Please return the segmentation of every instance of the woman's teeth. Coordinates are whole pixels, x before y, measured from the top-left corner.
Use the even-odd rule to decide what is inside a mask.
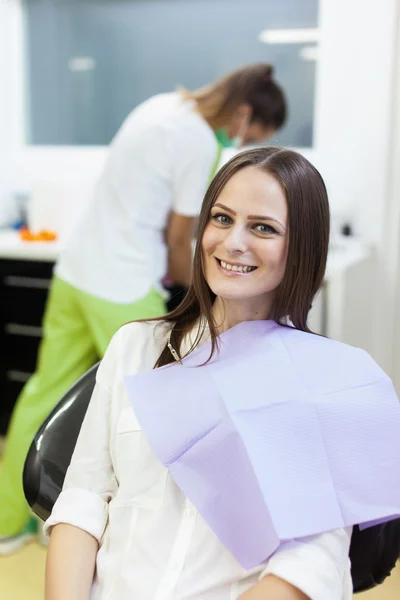
[[[258,267],[237,265],[232,265],[221,260],[220,263],[223,268],[229,270],[236,272],[240,272],[247,273],[252,271],[256,269]]]

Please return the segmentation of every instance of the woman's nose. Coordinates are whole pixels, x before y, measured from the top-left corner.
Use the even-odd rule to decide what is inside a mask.
[[[247,249],[247,237],[246,232],[244,228],[238,225],[231,228],[228,233],[227,237],[225,239],[225,247],[228,252],[232,254],[239,253],[244,253]]]

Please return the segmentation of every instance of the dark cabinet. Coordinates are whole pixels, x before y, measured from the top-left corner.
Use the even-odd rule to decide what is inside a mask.
[[[0,334],[0,434],[5,433],[13,407],[18,396],[24,385],[34,371],[36,363],[38,349],[42,335],[42,320],[51,280],[54,263],[24,260],[0,259],[0,317],[1,321]]]
[[[0,258],[0,422],[0,435],[5,433],[11,413],[17,398],[24,385],[35,370],[38,350],[42,335],[42,321],[54,266],[54,262],[10,259]],[[174,286],[168,289],[172,297],[168,303],[168,309],[173,310],[181,301],[185,294],[186,290],[178,286]]]

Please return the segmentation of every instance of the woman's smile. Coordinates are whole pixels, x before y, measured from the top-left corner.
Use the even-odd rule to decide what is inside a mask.
[[[226,275],[231,276],[239,276],[248,275],[258,268],[255,266],[247,265],[225,261],[216,257],[215,257],[221,272]]]

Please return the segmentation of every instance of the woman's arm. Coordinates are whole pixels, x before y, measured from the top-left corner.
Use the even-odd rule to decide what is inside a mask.
[[[321,534],[282,543],[268,561],[258,583],[243,595],[239,600],[341,600],[351,598],[351,584],[349,570],[349,551],[352,532],[352,527],[329,531]]]
[[[45,594],[45,600],[89,600],[91,588],[95,568],[98,545],[97,540],[84,530],[67,524],[58,524],[52,529],[46,563]]]
[[[44,530],[50,537],[50,541],[46,571],[46,600],[88,600],[93,579],[98,548],[108,522],[108,503],[118,490],[110,452],[112,422],[111,421],[111,406],[116,400],[112,392],[118,358],[119,331],[113,338],[96,374],[96,383],[80,432],[64,482],[63,489],[53,507],[52,512],[45,524]]]
[[[267,575],[253,587],[242,595],[239,600],[310,600],[309,597],[304,594],[298,589],[293,586],[286,581],[279,578],[273,575]]]

